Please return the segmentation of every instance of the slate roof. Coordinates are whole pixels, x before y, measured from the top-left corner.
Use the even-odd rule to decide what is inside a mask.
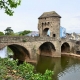
[[[32,32],[26,35],[27,36],[39,36],[39,32],[35,31],[32,31]]]
[[[57,17],[61,18],[61,16],[54,11],[50,11],[52,12],[44,12],[38,19],[50,17]]]

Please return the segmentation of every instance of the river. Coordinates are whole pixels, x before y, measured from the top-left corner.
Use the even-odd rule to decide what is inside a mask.
[[[0,51],[0,57],[3,58],[7,57],[7,47],[6,47],[1,50]]]
[[[39,56],[38,58],[38,62],[36,66],[35,67],[37,72],[39,72],[43,74],[47,68],[48,69],[54,71],[54,75],[52,76],[53,78],[53,80],[80,80],[80,58],[65,56],[61,56],[61,58],[53,58],[49,57]],[[0,57],[5,58],[3,57],[7,57],[6,48],[2,49],[4,50],[0,50]]]
[[[48,57],[40,56],[38,60],[38,65],[37,63],[36,68],[37,72],[44,73],[46,69],[48,69],[54,71],[53,80],[80,80],[80,59],[75,57],[63,56],[60,58],[54,58]]]

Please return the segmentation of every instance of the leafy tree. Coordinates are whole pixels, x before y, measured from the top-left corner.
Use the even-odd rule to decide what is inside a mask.
[[[10,28],[12,27],[7,27],[5,31],[4,29],[5,33],[5,35],[12,35],[14,33],[12,29]]]
[[[11,16],[12,16],[14,12],[13,10],[15,7],[16,9],[19,4],[20,6],[21,0],[0,0],[0,8],[5,10],[5,13]]]
[[[0,36],[4,35],[4,33],[0,31]]]
[[[25,35],[31,32],[32,31],[26,30],[22,31],[19,35]]]

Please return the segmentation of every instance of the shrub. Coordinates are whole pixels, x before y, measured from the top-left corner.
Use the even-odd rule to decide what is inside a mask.
[[[10,60],[9,58],[5,58],[5,59],[0,58],[0,80],[4,80],[2,79],[7,80],[17,80],[17,78],[23,80],[21,79],[26,80],[52,80],[51,76],[53,75],[53,71],[47,70],[46,71],[43,75],[40,73],[34,73],[34,66],[31,65],[31,64],[24,62],[25,63],[18,65],[20,66],[17,66],[18,60]]]

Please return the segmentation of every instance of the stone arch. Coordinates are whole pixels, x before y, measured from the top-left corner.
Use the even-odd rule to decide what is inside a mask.
[[[42,43],[39,47],[39,54],[42,55],[47,56],[51,56],[52,58],[52,56],[55,52],[56,50],[54,44],[51,42],[46,42]]]
[[[70,47],[69,43],[65,42],[61,45],[61,52],[64,53],[62,52],[66,53],[69,53],[70,51]]]
[[[50,34],[49,32],[48,34],[49,28],[45,28],[43,31],[43,36],[49,36]]]
[[[8,44],[4,46],[8,46],[13,52],[13,58],[14,60],[18,59],[20,61],[28,61],[30,58],[30,54],[28,50],[29,49],[27,49],[23,46],[19,44]]]

